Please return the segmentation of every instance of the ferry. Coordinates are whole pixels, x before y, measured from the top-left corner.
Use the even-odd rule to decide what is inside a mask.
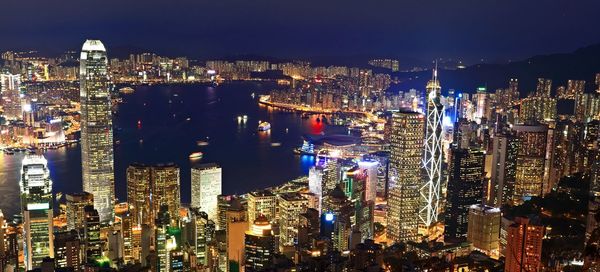
[[[200,146],[205,146],[209,145],[209,142],[207,141],[197,141],[197,145]]]
[[[259,122],[258,129],[260,131],[269,131],[271,128],[271,124],[267,122],[261,122],[260,124]]]
[[[201,159],[203,157],[203,153],[201,152],[193,152],[195,153],[191,153],[189,156],[190,159]]]
[[[129,87],[125,87],[120,89],[119,88],[120,93],[126,94],[130,94],[134,92],[135,90],[133,88]]]

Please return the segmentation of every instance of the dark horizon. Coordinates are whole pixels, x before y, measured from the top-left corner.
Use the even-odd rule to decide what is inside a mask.
[[[346,57],[357,56],[394,57],[406,62],[427,61],[436,58],[451,58],[463,60],[467,63],[515,61],[538,55],[571,52],[579,48],[600,43],[597,27],[600,23],[600,18],[595,14],[600,8],[599,1],[570,2],[555,0],[540,2],[505,1],[500,5],[491,2],[443,1],[434,0],[427,3],[383,1],[366,5],[360,1],[320,1],[284,2],[267,0],[250,2],[238,0],[213,2],[185,0],[170,2],[154,0],[125,2],[109,0],[102,4],[72,0],[65,0],[59,5],[45,1],[32,5],[23,1],[8,0],[2,7],[6,11],[0,19],[0,32],[3,37],[0,50],[38,50],[45,53],[58,53],[68,50],[78,50],[86,38],[99,38],[110,48],[136,48],[171,56],[178,55],[196,58],[209,58],[242,55],[252,55],[280,58]],[[33,14],[24,19],[21,14]]]

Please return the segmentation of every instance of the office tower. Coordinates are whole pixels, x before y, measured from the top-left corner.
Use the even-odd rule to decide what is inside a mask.
[[[101,223],[98,211],[92,206],[87,206],[84,208],[85,214],[84,238],[85,244],[85,254],[87,262],[94,262],[102,257],[103,242],[100,236],[101,227],[100,225]]]
[[[361,242],[367,239],[371,239],[373,236],[373,223],[374,201],[366,201],[366,187],[368,184],[368,173],[367,169],[362,169],[353,163],[349,165],[348,170],[342,172],[342,182],[340,185],[348,199],[354,206],[353,222],[352,226],[354,231],[360,232]]]
[[[513,196],[511,201],[513,205],[517,205],[523,202],[527,198],[533,196],[541,196],[544,188],[545,164],[548,130],[548,127],[543,125],[516,125],[511,128],[515,131],[519,144],[517,155],[516,174]]]
[[[277,197],[271,191],[267,190],[262,190],[260,191],[250,192],[248,195],[248,222],[254,222],[259,215],[264,215],[268,220],[273,221],[275,220],[275,215],[277,203]]]
[[[155,224],[155,241],[156,261],[155,265],[158,271],[171,271],[171,252],[178,249],[177,239],[176,235],[181,233],[178,228],[171,228],[171,224],[172,220],[169,212],[169,208],[167,204],[160,206],[160,207]]]
[[[151,201],[152,189],[151,174],[151,167],[140,164],[132,164],[126,169],[127,189],[127,202],[133,218],[133,225],[140,225],[145,224],[150,226],[154,224],[154,216]]]
[[[133,224],[153,226],[160,210],[160,206],[167,205],[172,223],[174,227],[178,217],[178,213],[180,205],[180,177],[179,168],[173,164],[146,165],[140,164],[132,164],[127,169],[127,193],[128,204],[133,217]]]
[[[217,216],[218,220],[215,222],[218,230],[226,230],[226,212],[229,210],[244,210],[247,208],[242,203],[242,199],[234,195],[220,195],[217,197],[218,201],[217,214],[219,215]]]
[[[426,131],[424,145],[423,165],[425,178],[425,182],[422,182],[419,189],[420,193],[420,201],[419,214],[420,224],[429,227],[438,222],[438,215],[440,208],[443,187],[441,175],[442,175],[443,152],[442,139],[442,122],[444,109],[441,103],[441,87],[437,77],[437,67],[433,74],[433,79],[429,81],[426,87],[427,97],[427,102]]]
[[[245,210],[230,210],[226,212],[227,221],[226,232],[227,269],[227,271],[233,271],[232,268],[238,268],[243,264],[244,249],[245,247],[244,243],[245,233],[249,227]],[[238,269],[233,269],[235,272]]]
[[[499,258],[499,244],[500,230],[501,212],[499,208],[478,204],[469,207],[468,218],[468,222],[467,241],[471,243],[476,250],[480,251],[493,258]]]
[[[140,257],[139,254],[140,250],[139,247],[139,243],[134,242],[134,236],[133,231],[134,227],[133,222],[133,217],[127,208],[126,210],[115,213],[117,217],[120,218],[120,223],[115,230],[121,234],[122,242],[122,258],[124,264],[139,262]]]
[[[245,232],[245,248],[244,252],[245,256],[245,272],[261,271],[265,270],[272,264],[276,251],[275,245],[276,245],[271,225],[266,217],[260,215],[254,222],[248,231]]]
[[[521,100],[520,110],[519,115],[519,122],[523,124],[525,123],[546,122],[554,121],[557,116],[557,99],[550,97],[539,97],[536,96],[532,97],[528,97]]]
[[[306,211],[308,204],[308,200],[298,193],[285,193],[278,196],[278,214],[280,234],[279,235],[279,243],[280,251],[284,252],[284,247],[293,247],[298,239],[299,216]]]
[[[153,188],[152,193],[152,204],[154,211],[159,211],[162,206],[166,205],[171,219],[171,226],[177,226],[180,204],[181,203],[180,196],[180,172],[179,167],[174,164],[160,164],[152,166],[151,179]]]
[[[371,201],[375,202],[377,194],[378,176],[379,163],[374,160],[370,160],[364,159],[358,162],[359,169],[366,173],[365,196],[365,201]]]
[[[338,184],[340,181],[341,174],[340,173],[340,166],[337,159],[328,160],[324,166],[323,172],[322,195],[325,195],[332,191]]]
[[[213,163],[209,164],[204,164],[191,168],[191,188],[192,192],[191,199],[191,207],[200,209],[208,214],[209,219],[214,221],[217,220],[217,196],[222,194],[222,169],[216,164]]]
[[[483,198],[483,188],[485,153],[483,150],[475,149],[469,149],[451,148],[451,157],[448,172],[449,177],[445,215],[445,231],[444,233],[445,241],[461,241],[465,239],[467,234],[469,207],[482,202]]]
[[[314,166],[309,169],[308,181],[309,183],[309,191],[315,195],[317,198],[318,196],[318,201],[319,201],[317,210],[320,212],[323,193],[323,182],[324,168],[321,166]]]
[[[21,186],[21,208],[23,215],[23,238],[25,243],[24,248],[24,259],[26,270],[31,270],[40,266],[44,258],[49,257],[54,258],[54,251],[52,193],[52,182],[50,178],[46,159],[41,155],[27,155],[22,162],[20,188]]]
[[[404,241],[418,241],[418,236],[420,197],[419,191],[422,178],[421,171],[423,149],[424,129],[424,116],[419,113],[407,111],[402,111],[393,114],[391,142],[390,149],[388,196],[387,235],[390,243]]]
[[[85,213],[85,207],[89,205],[93,205],[93,195],[89,193],[84,192],[80,193],[71,193],[65,195],[66,203],[67,230],[75,230],[79,231],[83,230],[85,222],[84,223]]]
[[[83,45],[80,58],[80,92],[81,114],[81,141],[83,190],[90,193],[94,196],[94,206],[98,211],[102,222],[108,222],[113,220],[114,190],[113,138],[111,104],[107,66],[107,57],[105,48],[100,40],[87,40]]]
[[[59,232],[55,234],[54,245],[55,243],[55,260],[57,268],[71,268],[75,271],[80,271],[82,264],[83,266],[82,253],[82,244],[77,231],[75,230],[71,230],[66,232]]]
[[[0,101],[2,106],[3,112],[4,117],[9,120],[17,120],[22,119],[22,108],[20,94],[21,76],[8,73],[0,73]]]
[[[308,208],[305,213],[301,214],[299,220],[298,236],[298,240],[297,244],[298,246],[298,250],[309,250],[313,247],[313,243],[319,238],[319,233],[320,211],[310,208]]]
[[[473,102],[475,106],[475,110],[473,118],[478,124],[481,124],[483,120],[489,120],[491,116],[491,101],[490,96],[487,92],[487,89],[484,87],[478,87],[477,92],[473,96]]]
[[[542,241],[544,234],[545,227],[533,222],[529,218],[517,217],[512,224],[508,227],[507,246],[506,250],[505,271],[510,272],[535,271],[540,271],[541,266]]]
[[[493,140],[492,156],[491,187],[490,196],[487,196],[487,202],[494,207],[500,207],[503,205],[511,203],[514,192],[514,188],[516,176],[516,165],[518,149],[518,141],[516,137],[511,134],[504,134],[500,135],[496,135]]]
[[[538,78],[535,95],[533,96],[544,97],[549,97],[551,96],[551,92],[552,80],[550,79]]]
[[[190,213],[189,222],[185,226],[188,242],[191,247],[193,252],[195,253],[197,265],[207,266],[209,263],[209,245],[214,239],[216,228],[215,224],[209,217],[207,213],[196,208],[190,208]]]
[[[321,217],[321,236],[328,238],[331,242],[334,249],[341,252],[349,249],[349,242],[352,225],[351,217],[353,217],[355,212],[353,203],[347,198],[340,186],[337,186],[323,198],[323,209]]]

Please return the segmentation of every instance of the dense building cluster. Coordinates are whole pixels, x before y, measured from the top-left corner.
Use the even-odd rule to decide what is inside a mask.
[[[21,216],[8,223],[0,212],[0,270],[83,271],[410,271],[560,271],[568,269],[600,270],[600,73],[593,85],[581,80],[569,80],[566,87],[553,88],[552,79],[539,78],[535,91],[520,90],[518,79],[509,79],[508,86],[492,93],[482,86],[470,94],[443,89],[436,70],[422,92],[415,90],[393,94],[386,92],[391,81],[389,74],[375,74],[370,70],[342,67],[312,67],[306,62],[274,63],[263,61],[208,61],[204,67],[191,65],[186,58],[169,59],[150,54],[133,55],[127,60],[108,59],[104,46],[99,40],[87,40],[78,59],[72,53],[55,60],[30,57],[24,53],[4,52],[6,71],[1,72],[2,100],[2,145],[5,152],[13,152],[16,146],[37,146],[22,139],[32,131],[43,134],[56,133],[64,137],[51,143],[64,143],[76,125],[80,135],[83,192],[63,195],[59,207],[53,207],[52,184],[47,158],[39,154],[27,154],[21,165],[20,188]],[[297,152],[317,158],[308,175],[271,188],[264,188],[241,195],[222,195],[222,171],[231,171],[213,163],[192,166],[190,181],[182,180],[178,164],[130,164],[126,170],[127,202],[115,203],[111,80],[138,82],[178,82],[212,77],[230,80],[253,79],[253,74],[279,69],[287,78],[290,89],[274,91],[260,103],[309,112],[354,114],[349,125],[351,135],[308,136]],[[191,205],[181,203],[181,182],[191,183]],[[373,66],[397,70],[398,60],[371,60]],[[78,63],[78,67],[65,67],[67,63]],[[568,108],[558,110],[566,99]]]

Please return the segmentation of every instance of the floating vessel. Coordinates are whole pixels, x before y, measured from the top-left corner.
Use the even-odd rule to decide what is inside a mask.
[[[209,145],[209,142],[205,141],[197,141],[197,145],[200,146],[205,146]]]
[[[275,142],[271,143],[271,146],[274,147],[278,147],[282,145],[282,144],[278,142]]]
[[[124,88],[120,88],[119,91],[121,93],[126,94],[130,94],[134,92],[135,90],[133,88],[129,87],[122,87]]]
[[[271,129],[271,124],[267,122],[261,122],[260,124],[259,122],[258,129],[260,131],[267,131]]]
[[[193,152],[195,153],[191,153],[189,156],[190,159],[201,159],[203,157],[203,153],[201,152]]]

